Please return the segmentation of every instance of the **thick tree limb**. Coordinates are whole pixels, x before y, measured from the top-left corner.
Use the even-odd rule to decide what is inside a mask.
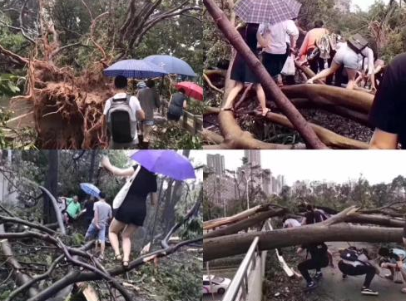
[[[234,47],[244,59],[254,73],[260,80],[266,94],[268,98],[273,99],[299,132],[310,148],[321,149],[325,149],[326,147],[319,139],[303,117],[280,90],[256,56],[251,51],[237,31],[231,24],[224,14],[213,0],[204,0],[203,2],[219,28]],[[219,115],[224,124],[225,119],[222,119],[221,116],[230,112],[225,112]],[[223,123],[222,130],[226,127]],[[227,142],[227,135],[224,133],[226,140]]]
[[[217,145],[222,143],[224,142],[224,138],[220,135],[208,130],[204,129],[203,129],[201,134],[203,139],[209,142],[210,143],[217,144]]]
[[[322,85],[311,85],[305,84],[303,85],[286,86],[282,88],[282,90],[286,96],[293,99],[296,98],[306,98],[318,102],[331,102],[337,105],[343,106],[357,111],[369,114],[373,101],[374,97],[372,95],[362,92],[345,89],[337,87]]]
[[[67,234],[66,233],[65,224],[64,226],[63,218],[58,206],[57,202],[55,198],[45,187],[41,186],[39,186],[39,188],[42,192],[46,194],[51,201],[53,205],[57,219],[57,220],[59,227],[60,230],[63,235]]]
[[[260,237],[259,250],[267,250],[291,246],[300,245],[304,243],[321,242],[346,241],[351,242],[394,242],[401,243],[402,239],[403,229],[397,228],[388,228],[365,226],[356,226],[345,224],[340,224],[329,226],[320,226],[314,225],[264,232],[253,232],[245,234],[238,234],[206,239],[204,241],[204,261],[246,253],[255,236]]]
[[[7,262],[8,267],[13,270],[13,276],[15,277],[15,281],[17,286],[23,285],[29,282],[33,279],[30,276],[21,271],[22,267],[15,257],[14,256],[10,245],[7,240],[2,240],[1,243],[2,248],[4,255],[8,257]],[[38,294],[38,290],[34,288],[30,288],[28,291],[28,295],[32,297]],[[0,223],[0,235],[4,235],[4,225]]]
[[[10,223],[21,224],[29,227],[35,229],[37,229],[51,235],[53,235],[57,233],[55,231],[40,224],[29,222],[25,220],[15,217],[10,217],[0,216],[0,223],[5,223],[9,222]]]
[[[272,210],[258,213],[257,213],[245,219],[239,221],[224,228],[218,229],[204,234],[204,239],[217,237],[227,235],[238,233],[239,231],[247,229],[268,219],[272,217],[282,216],[286,213],[286,209],[282,209],[275,211]]]

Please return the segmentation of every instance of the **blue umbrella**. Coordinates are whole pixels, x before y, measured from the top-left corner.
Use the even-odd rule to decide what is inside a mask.
[[[142,60],[123,60],[116,63],[104,70],[105,75],[109,77],[124,76],[127,78],[133,78],[140,79],[160,77],[164,76],[168,74],[162,67],[146,61]]]
[[[131,158],[137,162],[142,166],[148,170],[154,173],[161,174],[167,176],[176,180],[182,181],[188,179],[192,179],[196,178],[195,174],[194,169],[189,159],[184,156],[179,154],[175,151],[171,150],[142,150],[133,154]]]
[[[172,56],[166,55],[153,55],[145,58],[144,59],[145,61],[150,62],[162,67],[162,68],[170,74],[175,74],[188,76],[192,77],[196,77],[197,76],[190,65],[184,61],[178,58]]]
[[[100,189],[95,186],[95,185],[88,183],[81,183],[80,186],[83,191],[87,194],[94,197],[99,198]]]

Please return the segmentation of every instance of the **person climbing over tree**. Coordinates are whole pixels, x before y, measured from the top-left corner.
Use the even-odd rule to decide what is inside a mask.
[[[145,114],[141,107],[138,98],[127,94],[127,79],[123,76],[117,76],[114,81],[116,93],[113,97],[108,99],[104,108],[104,113],[103,125],[106,136],[110,135],[110,148],[114,149],[117,148],[132,148],[138,145],[137,121],[143,121],[145,118]]]
[[[386,69],[383,79],[375,96],[369,119],[372,126],[376,128],[370,143],[370,149],[398,149],[400,144],[401,149],[406,149],[406,92],[405,88],[406,80],[406,52],[395,57]]]
[[[154,110],[160,107],[161,104],[159,95],[155,88],[155,84],[154,80],[150,79],[145,83],[147,87],[138,91],[137,97],[139,100],[141,107],[145,113],[145,120],[141,121],[141,126],[140,144],[142,144],[142,148],[148,148],[151,136],[152,127],[154,124]]]
[[[224,105],[221,110],[224,111],[234,111],[233,106],[236,98],[243,88],[245,84],[253,84],[253,88],[256,92],[257,97],[261,108],[261,112],[263,116],[270,112],[270,109],[266,107],[266,97],[259,80],[251,70],[241,55],[237,53],[231,68],[231,80],[235,81],[235,85],[230,91]],[[255,55],[258,56],[257,46],[258,42],[257,38],[258,24],[253,24],[240,24],[237,29],[244,40]]]
[[[115,253],[115,260],[121,260],[125,269],[129,266],[131,247],[131,240],[135,233],[138,227],[142,227],[146,216],[146,199],[148,195],[151,195],[150,199],[153,206],[156,207],[158,202],[157,195],[157,176],[138,164],[126,169],[118,168],[112,165],[107,157],[103,157],[101,165],[117,177],[129,177],[133,179],[127,193],[118,208],[114,210],[113,215],[114,217],[110,225],[109,232],[109,236],[110,242]],[[123,257],[120,252],[118,236],[121,232],[122,241]]]
[[[167,119],[170,121],[174,121],[178,122],[183,115],[184,109],[188,108],[187,107],[187,100],[186,93],[184,89],[180,88],[178,92],[174,93],[170,101],[167,115]]]
[[[353,90],[356,86],[356,76],[360,68],[359,63],[359,58],[360,54],[363,58],[368,58],[368,77],[372,84],[372,89],[376,91],[375,82],[374,51],[368,47],[368,41],[358,34],[351,37],[350,38],[345,45],[341,45],[334,57],[330,68],[324,70],[312,78],[308,80],[307,84],[312,84],[316,81],[330,76],[339,71],[341,66],[343,66],[348,76],[348,80],[347,89]],[[362,70],[363,66],[361,66]]]
[[[302,262],[298,265],[298,269],[306,281],[307,283],[306,290],[310,290],[315,288],[318,286],[314,280],[320,280],[323,275],[320,269],[327,267],[329,263],[333,265],[332,261],[332,257],[328,250],[328,246],[324,243],[309,243],[301,246],[297,251],[298,255],[302,253],[306,250],[307,251],[306,260]],[[317,270],[313,280],[309,273],[309,270]],[[308,254],[310,254],[310,259],[307,259]]]
[[[306,225],[318,223],[323,221],[327,219],[327,218],[320,210],[316,209],[315,209],[313,205],[307,204],[306,207],[306,211],[305,216],[302,222],[302,225]]]
[[[321,20],[316,20],[314,26],[312,30],[308,31],[297,56],[297,60],[304,61],[304,58],[306,58],[310,65],[311,70],[316,74],[324,69],[324,60],[320,56],[320,52],[317,46],[317,42],[324,36],[329,34],[329,32],[324,26],[324,22]]]
[[[369,258],[368,253],[365,249],[358,249],[354,247],[351,247],[346,249],[339,251],[341,259],[338,264],[339,269],[343,275],[343,279],[347,278],[347,276],[357,276],[366,275],[363,286],[361,290],[361,294],[365,295],[369,295],[376,296],[380,294],[378,292],[371,289],[370,288],[372,281],[377,273],[379,274],[377,268],[372,265]]]
[[[390,274],[385,276],[386,278],[395,282],[396,283],[403,283],[406,278],[406,265],[404,262],[406,258],[406,251],[402,249],[396,248],[389,249],[385,247],[381,247],[377,253],[381,256],[380,261],[380,267],[390,270]],[[402,293],[406,293],[406,288],[402,289]]]
[[[283,86],[281,78],[281,72],[289,55],[296,52],[296,43],[299,36],[299,31],[294,21],[292,20],[288,20],[271,25],[269,24],[261,24],[258,29],[257,38],[259,43],[263,49],[262,60],[264,66],[279,86]],[[289,40],[287,44],[287,36]]]
[[[81,206],[78,199],[78,195],[77,197],[76,195],[71,198],[67,198],[63,197],[67,205],[65,215],[65,221],[67,224],[71,223],[78,218],[81,214],[82,210],[81,211]]]
[[[100,254],[98,258],[100,260],[104,259],[105,246],[106,236],[105,237],[106,232],[106,228],[109,222],[112,217],[112,211],[111,207],[105,200],[105,194],[102,192],[100,192],[98,201],[94,203],[94,217],[91,223],[88,228],[85,238],[86,240],[93,239],[97,237],[96,246],[96,253],[97,251],[97,243],[100,242]]]

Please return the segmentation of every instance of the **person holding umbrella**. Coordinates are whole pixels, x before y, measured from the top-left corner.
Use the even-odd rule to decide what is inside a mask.
[[[139,101],[136,96],[127,95],[127,78],[121,75],[115,77],[114,84],[116,89],[116,93],[113,97],[108,99],[104,108],[104,112],[103,127],[105,131],[106,137],[109,131],[110,137],[110,148],[126,148],[138,145],[137,121],[143,121],[145,118],[145,113],[142,109]]]
[[[138,227],[142,227],[146,216],[146,200],[148,195],[151,194],[151,201],[153,206],[157,206],[157,176],[153,173],[141,166],[135,165],[133,167],[122,169],[112,165],[106,155],[102,160],[102,166],[112,173],[116,177],[132,177],[136,173],[131,185],[124,199],[118,209],[114,209],[114,217],[109,228],[109,236],[110,242],[114,251],[116,260],[122,260],[123,267],[128,267],[130,259],[131,245],[131,239],[135,233]],[[123,256],[120,252],[118,236],[121,232],[122,242]]]

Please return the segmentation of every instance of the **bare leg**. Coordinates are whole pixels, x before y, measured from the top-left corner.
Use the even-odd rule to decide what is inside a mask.
[[[129,261],[130,254],[131,250],[131,239],[135,233],[137,229],[137,226],[130,224],[128,225],[127,225],[122,233],[122,238],[123,258],[123,262]]]
[[[109,238],[113,249],[116,256],[120,255],[119,242],[118,238],[118,234],[124,229],[125,225],[125,224],[119,221],[118,221],[114,218],[111,223],[109,229]]]
[[[313,84],[314,82],[314,81],[322,79],[327,77],[337,72],[341,66],[333,61],[330,68],[326,69],[319,73],[308,81],[307,83],[309,84]]]
[[[105,242],[100,242],[100,255],[103,259],[104,256],[105,248]]]
[[[237,96],[244,86],[244,84],[240,82],[236,82],[236,84],[231,90],[224,105],[224,109],[231,109],[233,106],[234,101]]]
[[[355,80],[357,72],[356,70],[352,69],[345,68],[347,72],[349,80],[347,87],[347,89],[352,90],[354,89],[356,85],[357,85]]]
[[[260,103],[260,105],[262,109],[262,115],[264,116],[270,111],[266,106],[266,97],[264,91],[261,84],[256,84],[255,86],[257,97]]]

